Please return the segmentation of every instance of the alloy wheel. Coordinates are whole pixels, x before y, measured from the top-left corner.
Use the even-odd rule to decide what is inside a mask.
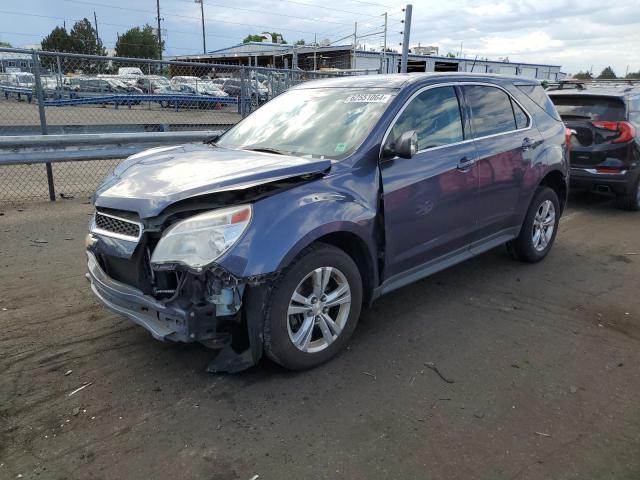
[[[344,328],[348,318],[351,304],[351,290],[346,277],[340,270],[334,267],[320,267],[307,274],[294,290],[289,305],[287,315],[287,326],[289,337],[294,346],[305,353],[313,353],[321,351],[330,346],[338,337]]]
[[[532,236],[533,245],[536,250],[540,252],[545,250],[551,241],[555,229],[556,215],[555,208],[552,201],[546,199],[538,208],[535,215]]]

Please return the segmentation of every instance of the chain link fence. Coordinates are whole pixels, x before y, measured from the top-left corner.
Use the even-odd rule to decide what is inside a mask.
[[[321,72],[296,69],[278,69],[184,61],[167,61],[91,56],[0,48],[0,136],[89,134],[96,133],[131,133],[226,130],[252,111],[292,86],[313,79],[355,74],[355,72]],[[55,195],[65,197],[91,193],[117,161],[112,160],[22,165],[0,165],[0,202],[47,198]]]

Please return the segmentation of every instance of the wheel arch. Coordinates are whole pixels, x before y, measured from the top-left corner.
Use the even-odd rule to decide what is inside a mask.
[[[328,244],[340,249],[350,256],[357,266],[362,280],[363,299],[362,303],[364,307],[369,306],[373,299],[373,291],[375,287],[374,281],[376,274],[374,267],[375,263],[370,254],[367,246],[363,239],[351,232],[343,231],[336,231],[318,238],[314,243],[323,243]]]
[[[361,235],[347,228],[344,222],[340,222],[342,228],[336,228],[328,231],[328,225],[308,235],[294,246],[282,260],[278,270],[285,268],[298,254],[311,245],[315,243],[322,243],[330,245],[340,249],[350,256],[358,268],[362,280],[363,294],[363,306],[369,306],[373,300],[373,292],[378,283],[378,272],[376,266],[376,261],[372,248],[364,239]]]
[[[552,170],[545,175],[540,181],[539,186],[542,186],[550,188],[555,192],[559,200],[561,213],[563,212],[567,202],[568,190],[567,181],[564,174],[559,170]]]

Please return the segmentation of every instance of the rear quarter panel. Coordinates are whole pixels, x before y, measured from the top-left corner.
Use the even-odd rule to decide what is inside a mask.
[[[542,144],[535,151],[531,164],[524,174],[522,194],[518,203],[517,215],[521,224],[537,188],[541,181],[552,171],[560,171],[568,185],[569,165],[568,151],[565,142],[565,127],[563,123],[553,118],[541,107],[514,85],[509,85],[508,90],[528,111],[533,116],[534,126],[541,134]]]

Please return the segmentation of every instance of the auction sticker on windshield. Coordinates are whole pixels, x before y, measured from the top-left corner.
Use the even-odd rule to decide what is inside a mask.
[[[392,96],[393,95],[387,94],[355,94],[349,96],[345,99],[344,103],[387,103]]]

